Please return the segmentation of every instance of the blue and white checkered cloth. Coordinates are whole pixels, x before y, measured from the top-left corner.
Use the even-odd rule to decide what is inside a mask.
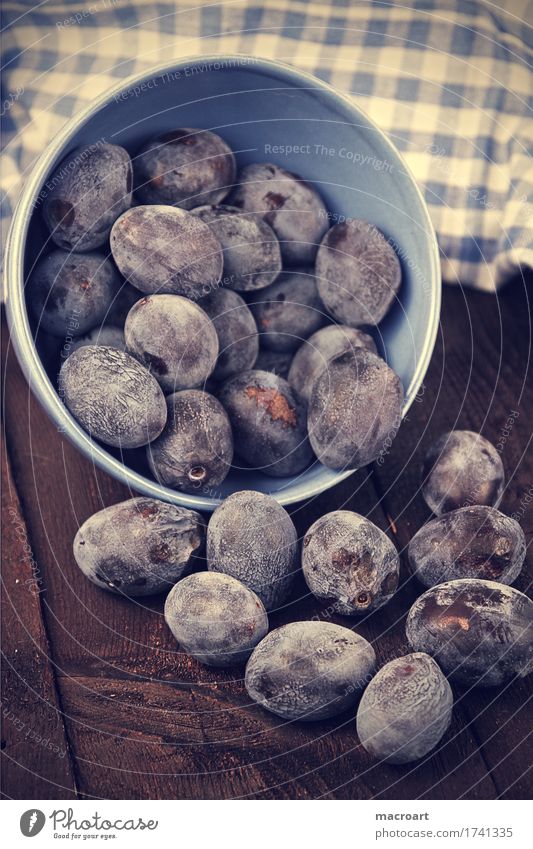
[[[4,231],[25,175],[63,122],[118,80],[157,63],[208,53],[241,53],[283,60],[316,75],[348,93],[396,143],[423,188],[440,243],[444,280],[493,291],[521,267],[533,267],[533,71],[533,3],[522,0],[359,0],[231,0],[215,3],[204,0],[89,0],[73,2],[3,0],[4,42],[2,108],[5,142],[1,181]]]

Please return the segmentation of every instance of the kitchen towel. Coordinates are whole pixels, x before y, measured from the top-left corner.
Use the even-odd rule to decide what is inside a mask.
[[[403,0],[334,0],[327,2],[300,0],[229,0],[217,3],[188,0],[152,2],[148,0],[88,0],[84,2],[4,2],[3,6],[3,60],[1,109],[4,145],[1,176],[2,228],[4,235],[25,175],[64,122],[118,80],[156,64],[204,54],[238,53],[280,60],[312,73],[353,97],[400,149],[424,192],[439,239],[444,281],[493,292],[521,268],[533,267],[533,28],[533,3],[526,0]]]

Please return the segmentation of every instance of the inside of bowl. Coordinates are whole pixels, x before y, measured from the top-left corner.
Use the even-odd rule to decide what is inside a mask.
[[[403,381],[408,407],[421,383],[420,363],[427,360],[436,310],[434,238],[421,197],[393,148],[365,118],[354,111],[349,103],[317,83],[267,63],[241,60],[240,64],[201,62],[163,73],[123,90],[77,128],[56,158],[53,167],[75,147],[101,140],[125,146],[132,156],[148,138],[178,127],[203,127],[220,134],[234,150],[239,166],[254,162],[273,162],[298,174],[316,187],[328,207],[331,224],[353,217],[364,218],[379,227],[394,246],[401,260],[403,277],[398,298],[375,334],[380,350]],[[339,476],[317,463],[296,478],[278,479],[256,472],[233,471],[217,492],[206,497],[206,507],[238,489],[251,488],[274,494],[284,501],[296,501],[332,484]],[[37,205],[30,221],[26,249],[26,271],[46,247],[47,237]],[[41,340],[37,339],[38,350],[48,365],[49,378],[55,383],[57,369]],[[142,452],[134,452],[126,459],[131,467],[144,474],[145,468]],[[166,496],[180,502],[180,494],[167,490]]]

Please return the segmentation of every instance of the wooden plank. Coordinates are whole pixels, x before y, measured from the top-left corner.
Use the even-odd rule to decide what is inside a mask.
[[[531,453],[531,421],[533,417],[533,392],[527,378],[531,348],[531,331],[526,289],[518,282],[496,298],[448,289],[444,296],[440,339],[418,403],[414,404],[385,464],[375,470],[385,510],[393,516],[397,527],[397,542],[403,553],[412,536],[431,515],[419,492],[420,464],[425,451],[439,435],[449,429],[460,428],[480,431],[500,449],[507,476],[507,484],[501,510],[516,516],[522,523],[529,545],[533,531],[531,504],[526,504],[533,477],[533,461]],[[532,755],[530,728],[532,682],[530,676],[501,689],[476,689],[469,691],[455,687],[456,701],[466,716],[500,797],[527,798],[532,788],[526,771]],[[525,567],[515,585],[524,592],[531,588],[533,559],[530,544]],[[419,594],[421,588],[411,578],[413,595]],[[477,779],[472,775],[472,789]]]
[[[1,598],[3,639],[2,736],[2,786],[5,797],[19,799],[68,799],[76,797],[74,771],[60,704],[57,697],[53,668],[53,659],[41,615],[40,598],[47,590],[39,563],[35,558],[10,471],[3,438],[1,448],[2,484],[2,591]]]

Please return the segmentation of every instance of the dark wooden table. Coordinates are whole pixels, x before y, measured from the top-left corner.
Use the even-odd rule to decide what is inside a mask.
[[[96,470],[58,432],[31,395],[19,369],[4,324],[3,345],[5,388],[3,467],[4,553],[3,590],[3,795],[12,798],[210,798],[466,799],[527,798],[531,791],[527,772],[531,759],[531,679],[514,682],[504,689],[456,690],[453,722],[437,751],[419,763],[398,768],[373,762],[358,743],[353,714],[318,723],[285,723],[248,702],[239,671],[212,671],[180,653],[163,622],[161,597],[130,602],[100,591],[81,576],[70,549],[77,527],[93,512],[131,496],[123,486]],[[321,514],[344,505],[368,516],[391,535],[402,553],[403,585],[392,603],[356,628],[374,643],[380,664],[407,651],[403,618],[421,588],[408,575],[403,554],[407,542],[429,515],[417,490],[421,453],[440,432],[456,427],[479,430],[500,447],[508,479],[502,510],[517,513],[529,542],[533,533],[533,461],[530,449],[533,415],[533,388],[527,382],[532,343],[527,281],[517,280],[497,297],[445,287],[440,331],[429,373],[385,464],[364,470],[317,499],[292,511],[300,534]],[[271,624],[319,615],[320,609],[299,585],[294,603]],[[530,588],[532,556],[516,584],[522,591]]]

